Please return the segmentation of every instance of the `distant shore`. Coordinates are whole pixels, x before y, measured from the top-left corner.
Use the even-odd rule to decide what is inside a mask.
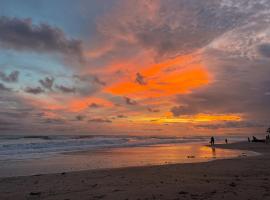
[[[233,159],[217,160],[209,162],[188,164],[175,164],[159,166],[135,167],[105,170],[96,170],[44,175],[39,175],[22,177],[0,178],[0,200],[8,199],[12,200],[29,199],[52,199],[56,200],[73,199],[87,200],[92,199],[129,200],[160,199],[213,199],[217,200],[222,199],[252,200],[257,199],[270,199],[270,146],[262,143],[254,143],[242,142],[232,144],[216,145],[217,148],[249,150],[261,153],[259,156],[243,157],[238,157]]]

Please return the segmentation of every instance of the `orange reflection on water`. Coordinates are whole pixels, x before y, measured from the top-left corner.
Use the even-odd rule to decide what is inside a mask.
[[[114,149],[96,151],[93,155],[98,155],[102,157],[101,160],[106,160],[106,162],[110,162],[110,167],[138,166],[143,165],[161,165],[171,163],[184,163],[203,162],[218,158],[226,158],[239,156],[241,154],[240,151],[221,149],[216,149],[213,151],[212,147],[203,146],[200,144],[170,144],[168,145],[158,145],[147,147],[118,148]],[[92,155],[86,152],[85,154]]]

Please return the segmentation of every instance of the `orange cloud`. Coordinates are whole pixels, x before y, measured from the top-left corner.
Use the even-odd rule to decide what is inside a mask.
[[[242,120],[241,116],[234,114],[198,114],[196,115],[191,116],[173,117],[137,117],[131,118],[136,122],[145,122],[164,123],[191,123],[206,122],[225,121],[240,121]]]
[[[104,99],[95,97],[85,97],[87,98],[82,98],[74,100],[68,103],[67,109],[68,109],[73,112],[76,112],[81,111],[88,108],[90,104],[94,104],[93,103],[102,105],[107,107],[111,107],[113,104],[110,102]]]
[[[210,81],[210,76],[208,72],[204,66],[199,62],[198,57],[194,57],[194,55],[187,55],[185,56],[180,56],[176,58],[168,60],[164,62],[152,65],[141,70],[140,73],[145,79],[146,84],[139,84],[135,82],[136,74],[130,74],[130,76],[113,84],[105,89],[105,91],[116,95],[129,95],[132,97],[142,98],[170,96],[175,94],[186,93],[195,88],[208,84]]]
[[[64,110],[70,112],[78,112],[86,109],[90,106],[89,105],[94,103],[100,105],[104,107],[110,107],[114,105],[111,102],[101,98],[97,97],[82,97],[66,99],[48,98],[37,98],[30,97],[32,98],[27,97],[27,102],[35,107],[51,111],[55,111]]]

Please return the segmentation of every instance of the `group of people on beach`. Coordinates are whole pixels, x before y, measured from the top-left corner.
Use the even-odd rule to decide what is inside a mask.
[[[258,139],[257,137],[253,136],[252,135],[252,140],[250,140],[249,136],[248,138],[248,142],[259,142],[269,144],[270,142],[270,135],[269,134],[265,136],[267,137],[264,139]]]
[[[252,141],[249,136],[248,138],[248,142],[260,142],[268,144],[270,144],[270,132],[270,127],[269,127],[266,132],[269,133],[269,134],[266,135],[265,139],[258,139],[257,137],[253,136],[252,137]],[[210,138],[210,142],[209,142],[212,147],[215,145],[215,139],[213,136]],[[227,144],[228,144],[228,140],[226,137],[225,142]]]

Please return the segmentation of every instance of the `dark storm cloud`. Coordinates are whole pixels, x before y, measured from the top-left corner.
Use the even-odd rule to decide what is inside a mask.
[[[32,23],[31,19],[22,19],[16,18],[0,17],[0,45],[4,48],[8,48],[20,51],[23,50],[29,51],[48,52],[56,52],[71,56],[74,56],[79,59],[82,59],[82,50],[81,41],[73,39],[69,39],[62,30],[56,27],[53,27],[47,24],[42,24],[36,25]]]
[[[46,92],[40,87],[26,87],[24,90],[26,93],[35,94],[35,95],[40,94]]]
[[[39,80],[39,83],[46,89],[52,90],[52,89],[54,82],[54,78],[52,77],[47,77],[44,79]]]
[[[76,88],[72,87],[69,87],[61,85],[56,85],[55,87],[59,90],[64,93],[75,93],[76,92]]]
[[[137,102],[136,101],[131,99],[132,98],[127,97],[123,97],[127,105],[137,105]]]
[[[146,85],[146,82],[144,76],[143,76],[139,73],[136,74],[136,79],[135,80],[138,84],[142,85]]]
[[[19,77],[19,71],[14,71],[9,74],[7,74],[3,72],[0,71],[0,80],[4,81],[5,82],[17,82]]]
[[[89,119],[88,122],[99,123],[112,123],[112,121],[108,119],[98,118],[92,118],[94,119]]]

